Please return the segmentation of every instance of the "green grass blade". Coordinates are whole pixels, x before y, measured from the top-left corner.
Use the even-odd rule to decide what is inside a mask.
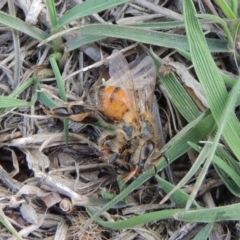
[[[57,15],[57,13],[54,0],[50,0],[46,2],[50,18],[51,24],[52,30],[51,28],[51,33],[54,34],[58,32],[58,29],[54,29],[58,22]],[[59,37],[53,40],[53,48],[55,51],[56,52],[61,52],[63,51],[62,46],[63,45],[61,37]]]
[[[224,149],[220,147],[218,149],[218,156],[219,156],[226,161],[227,164],[236,171],[239,176],[240,176],[240,166],[238,162]]]
[[[16,89],[20,82],[21,69],[22,67],[22,60],[20,48],[20,43],[19,34],[17,30],[12,29],[13,40],[14,48],[14,56],[15,60],[14,73],[14,82],[12,87]],[[10,15],[16,17],[16,13],[14,3],[11,1],[8,2],[9,11]]]
[[[175,106],[185,119],[189,122],[193,121],[195,119],[201,114],[196,105],[185,89],[180,82],[174,72],[167,76],[160,75],[159,71],[157,71],[158,76],[161,82],[164,86],[165,87],[169,97]],[[161,65],[161,63],[157,60],[159,59],[154,58],[155,63],[158,70],[159,69]],[[153,54],[152,57],[154,57]]]
[[[1,111],[6,108],[19,107],[31,106],[33,104],[29,102],[23,100],[17,99],[15,98],[17,97],[30,86],[37,83],[37,79],[33,77],[33,78],[28,79],[28,80],[19,86],[11,93],[7,96],[0,96],[0,111]]]
[[[169,21],[164,22],[152,22],[142,23],[126,24],[122,24],[130,27],[147,28],[145,29],[160,30],[168,30],[179,27],[185,27],[184,21]],[[206,19],[201,19],[200,22],[202,24],[209,24],[214,22],[214,21]],[[119,25],[121,25],[120,23]]]
[[[213,165],[221,179],[227,187],[235,196],[240,197],[240,167],[236,160],[232,158],[232,156],[228,154],[225,150],[219,147],[217,153],[220,156],[215,156],[213,160]]]
[[[57,54],[52,54],[49,59],[50,61],[51,66],[55,76],[59,91],[59,94],[62,100],[66,102],[67,101],[66,92],[64,86],[64,82],[61,75],[56,59],[58,59],[58,60],[62,57],[60,53],[55,53]],[[65,135],[66,143],[68,143],[69,134],[68,133],[69,125],[69,121],[68,119],[64,119],[64,131]]]
[[[218,174],[224,183],[228,188],[234,195],[239,197],[240,193],[240,167],[238,163],[222,148],[218,146],[217,153],[220,156],[215,155],[212,162]],[[191,145],[196,151],[201,152],[202,148],[195,144],[190,143],[192,144]]]
[[[240,90],[240,78],[236,83],[232,91],[229,96],[226,106],[222,114],[219,124],[219,128],[218,128],[212,144],[208,152],[207,160],[206,161],[200,173],[194,186],[195,190],[191,194],[188,202],[186,206],[187,211],[189,209],[192,203],[193,199],[195,199],[197,193],[207,173],[209,167],[211,163],[216,151],[222,135],[224,129],[226,125],[231,112],[233,112],[235,107],[235,103],[237,99],[237,95]],[[211,143],[211,138],[210,141]],[[206,144],[204,147],[205,148]]]
[[[77,5],[70,10],[65,14],[58,20],[58,25],[57,23],[56,28],[59,28],[77,19],[99,12],[124,3],[128,2],[130,0],[113,0],[109,1],[95,0],[89,0]]]
[[[165,196],[161,202],[162,203],[166,201],[173,193],[185,185],[194,175],[198,170],[202,164],[203,164],[207,157],[211,146],[207,145],[205,145],[198,157],[194,163],[191,168],[180,182]],[[194,200],[193,199],[192,194],[189,196],[192,198],[189,198],[186,204],[186,210],[188,210],[191,206],[191,202],[192,204]],[[193,191],[194,193],[196,192],[194,191]]]
[[[218,70],[214,61],[210,53],[205,39],[197,19],[195,16],[196,12],[192,1],[184,1],[184,13],[186,25],[187,34],[189,41],[191,55],[193,64],[198,77],[202,85],[204,90],[213,116],[219,128],[220,121],[225,105],[228,95],[226,87],[221,75]],[[239,146],[240,138],[240,126],[235,114],[232,111],[227,121],[226,126],[223,132],[223,135],[227,143],[233,152],[237,157],[240,161],[240,150]]]
[[[23,240],[23,239],[15,229],[12,225],[10,221],[7,218],[1,208],[0,211],[0,221],[4,227],[5,226],[8,229],[10,233],[12,233],[13,236],[18,240]]]
[[[5,25],[14,29],[18,31],[20,31],[32,37],[33,38],[38,40],[41,41],[45,40],[48,36],[48,34],[41,30],[33,26],[27,24],[21,20],[17,18],[5,13],[1,11],[0,12],[0,22]]]
[[[240,197],[240,178],[239,174],[235,171],[235,169],[230,166],[224,161],[220,158],[216,156],[215,156],[213,161],[215,168],[220,176],[224,183],[232,193],[236,196]],[[234,186],[233,184],[234,182]]]
[[[223,29],[227,37],[229,43],[229,47],[232,48],[233,48],[233,39],[231,33],[225,20],[217,16],[208,14],[198,14],[195,16],[202,18],[209,20],[209,21],[212,20],[212,21],[217,23],[222,26]]]
[[[214,120],[213,119],[211,115],[201,115],[201,116],[192,122],[191,122],[186,126],[176,135],[167,143],[161,151],[162,152],[163,152],[170,162],[171,162],[191,149],[189,142],[196,143],[203,139],[207,139],[213,130],[215,126]]]
[[[1,109],[5,108],[20,107],[27,107],[31,106],[31,103],[24,100],[22,100],[18,99],[5,96],[0,96],[0,107]]]
[[[228,4],[227,1],[223,0],[216,0],[217,3],[223,12],[226,17],[232,19],[236,19],[237,17],[238,16],[234,14],[234,13]]]
[[[207,240],[210,235],[213,228],[213,224],[211,223],[208,224],[201,230],[199,232],[193,239],[194,240]]]
[[[238,203],[239,204],[234,204],[221,207],[217,207],[209,209],[193,210],[188,211],[186,212],[178,213],[174,215],[174,218],[180,221],[189,222],[199,222],[206,223],[215,222],[235,220],[238,221],[240,220],[240,204]]]
[[[219,69],[221,75],[226,85],[230,87],[234,86],[235,82],[236,84],[236,79],[234,79],[228,75],[224,73],[224,72]],[[192,61],[191,56],[189,52],[181,49],[176,49],[178,53],[182,55],[185,58],[190,61]]]
[[[90,35],[83,34],[80,38],[75,40],[76,41],[67,41],[66,44],[65,44],[69,52],[70,51],[74,50],[80,47],[81,46],[91,43],[99,41],[105,38],[105,37],[97,35]]]
[[[238,0],[232,0],[231,2],[232,4],[231,9],[234,15],[237,16],[238,16],[238,10],[239,4]]]
[[[53,0],[50,0],[46,1],[46,2],[50,18],[50,20],[52,27],[55,27],[56,26],[58,22],[57,18],[57,14],[55,6],[55,2]]]
[[[113,229],[114,230],[128,228],[132,228],[136,226],[137,225],[146,224],[146,223],[158,221],[168,219],[172,219],[174,215],[183,211],[183,209],[172,209],[168,210],[156,211],[155,212],[143,214],[143,215],[131,217],[130,219],[121,221],[119,222],[111,222],[103,221],[101,218],[97,217],[96,220],[99,224],[107,228]],[[90,216],[93,216],[93,212],[88,209],[88,212]]]
[[[43,92],[39,92],[38,97],[38,99],[43,105],[49,107],[47,108],[52,108],[56,106],[56,104],[47,94]]]
[[[167,33],[160,32],[147,29],[141,29],[137,27],[133,27],[117,25],[97,24],[90,24],[92,25],[87,25],[74,30],[80,33],[84,34],[99,35],[99,36],[112,37],[123,39],[129,39],[138,42],[149,44],[166,47],[173,48],[173,49],[178,48],[186,50],[189,50],[189,45],[186,36]],[[213,52],[229,52],[228,46],[226,41],[214,39],[208,39],[209,49]],[[73,42],[79,40],[74,39],[68,41],[67,44],[72,50],[72,44],[77,45]]]
[[[52,54],[49,59],[51,66],[55,76],[59,91],[59,94],[62,100],[66,102],[67,100],[66,93],[64,85],[64,82],[61,75],[56,59],[60,59],[61,57],[59,53],[55,54]]]
[[[183,190],[178,189],[172,194],[170,198],[177,204],[177,206],[181,207],[185,207],[189,198],[189,195],[182,191]],[[160,175],[155,175],[155,178],[161,188],[162,189],[167,193],[168,193],[176,187],[162,178],[158,176]],[[200,207],[195,200],[192,205],[193,208],[200,208]]]
[[[11,92],[8,97],[12,97],[12,98],[16,97],[22,93],[24,91],[30,86],[33,84],[37,83],[38,79],[37,81],[37,78],[33,77],[34,78],[30,78],[25,82],[23,83]]]

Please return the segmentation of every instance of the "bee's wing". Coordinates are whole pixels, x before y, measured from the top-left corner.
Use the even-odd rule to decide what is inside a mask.
[[[154,63],[150,56],[146,56],[136,67],[132,69],[132,73],[134,81],[135,88],[138,93],[139,99],[139,107],[141,111],[152,111],[152,105],[154,92],[156,81],[156,71]]]
[[[119,87],[123,89],[131,96],[131,100],[130,107],[132,109],[137,113],[137,107],[141,111],[151,111],[153,94],[155,86],[156,80],[156,72],[154,64],[152,59],[147,55],[136,67],[131,70],[129,69],[129,65],[124,57],[121,52],[115,50],[112,55],[110,59],[109,68],[109,73],[111,78],[107,81],[107,85],[112,86]],[[139,98],[137,102],[137,97]]]
[[[107,85],[110,86],[119,87],[124,90],[128,97],[128,102],[127,100],[126,104],[137,117],[137,108],[135,92],[135,86],[133,77],[130,69],[128,63],[122,53],[116,50],[114,50],[111,56],[109,64],[109,72],[110,78],[107,82]]]

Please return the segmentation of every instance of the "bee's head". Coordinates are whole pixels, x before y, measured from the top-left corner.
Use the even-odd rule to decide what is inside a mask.
[[[138,146],[136,150],[136,151],[133,152],[132,157],[130,161],[131,165],[136,166],[138,165],[140,168],[141,169],[145,169],[146,165],[147,161],[148,162],[155,150],[155,145],[153,141],[149,140],[145,141],[140,141]]]

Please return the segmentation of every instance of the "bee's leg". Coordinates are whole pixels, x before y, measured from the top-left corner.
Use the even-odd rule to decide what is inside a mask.
[[[131,172],[127,174],[122,176],[122,181],[125,183],[132,179],[139,171],[139,166],[136,166]]]
[[[109,119],[99,111],[92,107],[84,104],[85,105],[77,104],[73,104],[69,103],[71,104],[62,105],[58,107],[50,108],[52,109],[48,110],[45,107],[41,106],[45,114],[50,115],[53,117],[58,118],[67,118],[75,122],[79,122],[87,124],[92,124],[98,122],[102,122],[111,123],[111,120]]]
[[[157,168],[155,164],[153,164],[155,175],[158,173]]]
[[[117,139],[117,134],[112,134],[108,132],[107,134],[102,134],[102,136],[98,139],[99,147],[100,150],[111,154],[113,157],[114,155],[117,157],[110,158],[109,163],[114,163],[118,157],[119,149],[119,145]]]
[[[116,162],[116,161],[120,156],[120,154],[118,153],[114,153],[109,159],[109,163],[112,164],[115,162]]]
[[[126,134],[123,133],[125,132],[120,130],[117,130],[113,131],[107,131],[107,132],[102,134],[102,136],[98,139],[99,147],[100,150],[109,153],[109,160],[108,162],[112,164],[118,160],[121,155],[121,158],[123,153],[128,147],[129,149],[129,145],[128,140]]]
[[[170,162],[169,158],[167,158],[165,154],[162,154],[162,155],[168,164],[170,164]]]
[[[40,106],[41,108],[45,114],[51,116],[55,118],[65,118],[69,117],[69,113],[67,109],[67,105],[66,108],[64,105],[60,107],[56,107],[49,109],[48,110],[45,106],[41,105]]]

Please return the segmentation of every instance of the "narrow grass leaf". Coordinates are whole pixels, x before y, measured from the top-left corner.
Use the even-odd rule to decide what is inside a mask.
[[[208,223],[205,227],[201,229],[197,235],[192,239],[195,240],[207,240],[210,236],[211,232],[213,228],[213,224],[212,223]]]
[[[129,39],[138,42],[149,44],[166,47],[173,48],[173,49],[178,48],[186,50],[189,50],[189,45],[186,36],[174,34],[160,32],[147,29],[141,29],[137,27],[122,26],[118,25],[96,24],[90,24],[92,25],[87,25],[74,30],[80,33],[85,34],[97,35],[101,36],[118,38],[123,39]],[[208,39],[209,49],[213,52],[229,52],[228,46],[226,41],[214,39]],[[76,39],[72,39],[67,42],[68,48],[72,48],[71,44],[75,44]]]
[[[221,147],[219,147],[218,150],[217,155],[218,153],[218,157],[219,156],[226,161],[227,164],[236,171],[239,176],[240,176],[240,164],[233,158],[231,154],[229,154],[227,150]]]
[[[68,51],[71,51],[76,49],[80,47],[81,46],[91,43],[99,41],[104,39],[105,37],[106,36],[94,35],[82,34],[80,38],[76,39],[73,41],[67,41],[65,44],[66,48],[67,46]]]
[[[209,167],[215,154],[223,132],[228,120],[228,118],[230,115],[234,110],[238,92],[240,91],[240,78],[236,83],[230,94],[223,112],[219,122],[219,127],[217,130],[216,134],[213,138],[213,141],[208,152],[207,160],[206,161],[200,173],[194,186],[195,191],[194,189],[191,194],[188,202],[186,206],[187,211],[189,209],[192,203],[193,199],[195,199],[197,193],[207,173]],[[200,153],[199,157],[202,154]],[[210,139],[211,140],[212,136]],[[206,144],[204,147],[205,148]]]
[[[61,75],[56,59],[60,59],[62,57],[60,53],[55,53],[57,54],[52,54],[49,59],[50,61],[51,66],[55,76],[59,91],[60,96],[62,100],[66,102],[67,101],[66,92],[64,86],[64,82]],[[69,124],[69,120],[65,118],[63,121],[64,121],[64,130],[66,143],[68,143],[69,133],[68,135]]]
[[[234,15],[237,16],[238,16],[239,2],[238,0],[232,0],[231,3],[231,9]]]
[[[58,31],[58,29],[54,29],[55,26],[57,25],[58,21],[56,8],[54,0],[51,0],[46,2],[48,11],[49,13],[51,24],[51,34],[57,33]],[[63,51],[62,46],[63,46],[62,39],[61,37],[57,37],[59,38],[55,38],[52,43],[54,51],[57,52],[61,52]]]
[[[179,189],[178,189],[171,195],[171,199],[180,207],[185,207],[190,196],[183,191]],[[167,193],[168,193],[176,187],[170,183],[157,175],[155,175],[155,178],[161,188],[162,189]],[[200,208],[200,207],[195,200],[192,205],[193,208]]]
[[[75,20],[104,10],[124,3],[129,2],[129,0],[104,0],[106,1],[98,0],[89,0],[77,5],[70,10],[59,19],[56,28],[59,28]]]
[[[38,79],[34,77],[32,78],[30,78],[26,81],[13,90],[13,91],[7,96],[12,98],[17,97],[28,88],[32,85],[37,83],[38,81]]]
[[[0,12],[0,22],[5,25],[18,31],[20,31],[37,40],[41,41],[45,40],[48,36],[48,34],[41,30],[33,26],[27,24],[21,20],[17,18],[5,13],[1,11]]]
[[[191,168],[180,182],[164,197],[160,203],[161,204],[167,200],[173,193],[185,185],[194,175],[198,170],[202,164],[203,164],[206,159],[208,155],[209,150],[211,146],[207,145],[206,144],[200,153],[198,157],[194,163]],[[186,206],[186,208],[190,208],[191,204],[193,201],[193,199],[188,199]],[[194,190],[193,192],[195,192]]]
[[[235,171],[235,169],[230,166],[224,161],[220,158],[216,156],[215,156],[213,161],[214,165],[215,168],[221,178],[231,192],[233,192],[233,194],[239,197],[240,197],[240,178],[239,174]],[[234,186],[233,184],[234,181]]]
[[[50,1],[46,1],[47,6],[49,15],[50,17],[50,19],[52,27],[55,27],[56,26],[58,21],[57,18],[57,14],[55,6],[55,2],[52,0],[48,0]]]
[[[231,221],[239,221],[240,219],[240,203],[236,203],[238,204],[234,204],[221,207],[217,207],[209,209],[193,210],[175,214],[174,218],[180,221],[189,222],[197,222],[208,223],[212,222]]]
[[[216,153],[220,156],[215,156],[213,160],[213,165],[221,179],[227,187],[235,196],[240,197],[240,167],[238,163],[234,158],[223,149],[219,147]]]
[[[212,21],[217,23],[222,26],[223,29],[227,37],[230,49],[231,48],[233,48],[233,40],[232,35],[225,20],[224,19],[214,15],[206,14],[198,14],[195,16],[202,18],[209,20],[209,21],[212,20]]]
[[[198,119],[194,120],[194,124],[190,123],[186,126],[176,135],[167,143],[166,147],[165,147],[161,150],[170,162],[171,162],[191,149],[189,142],[196,143],[203,139],[207,139],[213,130],[215,126],[214,120],[213,119],[211,115],[207,115],[203,119],[201,115]],[[180,139],[178,135],[182,136],[180,137]]]
[[[63,101],[67,101],[66,92],[64,86],[64,82],[62,78],[61,73],[58,66],[56,59],[60,59],[61,57],[59,53],[55,53],[57,54],[52,54],[49,59],[50,63],[56,79],[57,85],[59,90],[59,94],[61,98]]]
[[[14,29],[12,29],[13,42],[15,63],[14,66],[14,82],[12,86],[13,88],[17,88],[20,82],[20,78],[22,66],[23,59],[21,55],[19,33]],[[16,12],[14,3],[11,1],[8,2],[9,11],[10,15],[16,17]]]
[[[38,97],[38,99],[43,105],[49,107],[47,108],[52,108],[56,106],[56,104],[47,94],[43,92],[39,92]]]
[[[0,221],[4,227],[5,226],[8,229],[10,233],[12,233],[13,236],[18,240],[23,240],[23,239],[15,229],[12,225],[11,223],[5,215],[3,211],[2,210],[1,208],[0,210]]]
[[[239,197],[240,191],[240,176],[239,178],[240,167],[238,163],[222,148],[218,147],[217,151],[217,155],[215,155],[212,162],[218,174],[228,188],[234,195]],[[195,144],[191,143],[192,148],[199,152],[201,152],[201,147]]]
[[[218,69],[219,70],[222,77],[224,81],[227,86],[231,87],[236,83],[236,79],[233,78],[223,72],[222,70]],[[192,61],[190,52],[180,49],[176,49],[178,53],[182,55],[185,58],[190,61]]]
[[[228,1],[222,0],[216,0],[217,3],[223,12],[226,17],[232,19],[236,19],[237,17],[232,10],[227,2]]]
[[[184,13],[186,24],[186,29],[189,42],[191,55],[193,64],[196,72],[205,92],[212,114],[219,128],[220,121],[225,105],[228,95],[226,87],[221,75],[218,70],[214,61],[210,53],[205,39],[197,19],[195,16],[196,12],[192,1],[184,1]],[[224,129],[223,135],[227,143],[233,152],[237,157],[240,161],[240,150],[239,146],[240,138],[240,126],[237,118],[233,111],[229,115],[228,120]]]
[[[130,218],[129,219],[117,222],[110,222],[104,221],[100,218],[98,217],[95,219],[97,223],[107,228],[109,228],[115,230],[127,228],[132,228],[138,225],[147,224],[145,223],[153,222],[161,220],[172,219],[174,215],[183,211],[183,209],[172,209],[168,210],[156,211],[155,212],[143,214],[139,216],[135,216]],[[93,216],[93,214],[88,208],[88,212],[90,216]]]
[[[197,118],[201,113],[195,103],[186,91],[185,89],[180,82],[174,72],[167,76],[160,75],[159,71],[157,71],[158,76],[161,82],[165,87],[169,97],[173,103],[174,105],[182,115],[188,122],[190,122]],[[158,70],[159,69],[161,65],[161,63],[157,60],[159,59],[154,58],[155,63]]]
[[[18,99],[5,96],[0,96],[0,107],[1,109],[5,108],[20,107],[27,107],[31,106],[31,103],[24,100],[22,100]]]
[[[164,22],[152,22],[142,23],[126,24],[122,24],[124,25],[132,27],[145,28],[145,29],[160,30],[169,30],[175,28],[185,27],[184,21],[169,21]],[[214,21],[206,19],[201,19],[200,22],[202,24],[209,24],[214,22]],[[120,23],[119,25],[121,25]]]

